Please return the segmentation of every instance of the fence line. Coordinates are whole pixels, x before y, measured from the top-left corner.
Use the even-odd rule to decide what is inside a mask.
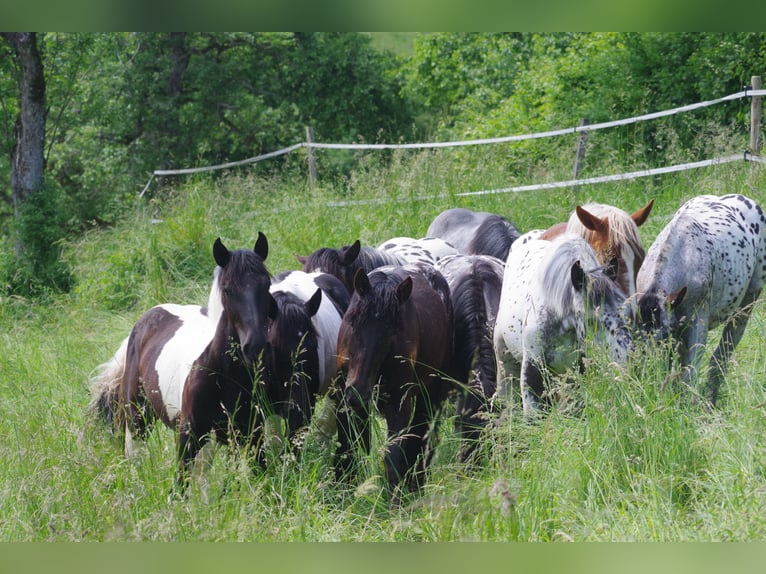
[[[688,163],[636,171],[627,173],[539,184],[518,186],[488,190],[464,192],[451,194],[455,197],[463,197],[498,194],[503,193],[515,193],[547,189],[554,189],[605,182],[633,179],[694,169],[725,164],[737,161],[746,161],[766,164],[766,159],[746,152],[742,154],[734,154],[717,158]],[[339,207],[346,207],[356,205],[362,205],[383,204],[395,200],[387,198],[380,199],[342,200],[326,202],[328,206]],[[451,197],[447,194],[417,196],[411,199],[415,201],[421,201]]]
[[[365,150],[398,149],[428,149],[504,143],[551,137],[583,132],[588,132],[641,122],[686,112],[747,97],[766,96],[766,89],[751,89],[747,88],[742,91],[719,98],[696,103],[624,119],[592,124],[582,124],[563,129],[493,138],[440,142],[411,143],[407,144],[344,144],[315,142],[311,141],[301,142],[285,148],[243,160],[208,166],[170,170],[155,170],[139,195],[140,198],[145,194],[155,177],[191,174],[239,167],[287,154],[302,148],[328,149]],[[587,183],[601,178],[589,178],[589,180],[577,180],[552,184],[540,184],[544,190],[547,186],[563,187],[567,185],[580,185],[580,181]],[[669,170],[660,173],[700,167],[691,163],[683,166],[673,166],[659,169]],[[626,180],[632,174],[622,174]],[[751,157],[751,161],[762,161]],[[476,194],[491,192],[470,192]],[[621,178],[617,175],[608,178]],[[706,160],[712,162],[718,162],[719,160]],[[615,179],[605,179],[610,182]],[[523,186],[531,188],[536,186]]]

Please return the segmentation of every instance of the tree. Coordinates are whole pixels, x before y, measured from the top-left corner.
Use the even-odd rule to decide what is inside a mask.
[[[12,46],[18,67],[19,100],[20,102],[15,131],[15,143],[12,151],[11,166],[11,183],[14,212],[18,219],[22,204],[33,194],[43,189],[45,162],[44,156],[45,142],[45,127],[47,114],[45,81],[42,60],[38,46],[36,33],[14,33],[2,32],[2,37]],[[17,236],[16,255],[21,258],[24,251],[24,243],[21,237]]]

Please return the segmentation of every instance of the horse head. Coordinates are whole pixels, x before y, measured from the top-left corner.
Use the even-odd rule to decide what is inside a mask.
[[[338,341],[338,368],[346,374],[346,386],[344,395],[349,404],[357,411],[366,407],[370,401],[384,362],[396,339],[401,306],[410,298],[414,281],[408,276],[403,279],[395,275],[376,273],[374,284],[363,269],[358,269],[354,277],[354,294],[341,324]]]
[[[228,335],[238,344],[242,360],[249,367],[258,360],[267,344],[267,332],[269,321],[276,316],[277,309],[276,302],[269,291],[271,277],[264,264],[268,251],[268,244],[265,236],[260,232],[253,250],[229,251],[218,237],[213,245],[213,256],[220,270],[217,274],[217,280],[226,326],[229,331]]]

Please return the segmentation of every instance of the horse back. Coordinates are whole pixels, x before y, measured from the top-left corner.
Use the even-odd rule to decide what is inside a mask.
[[[175,426],[180,413],[182,389],[192,364],[212,339],[213,329],[204,309],[195,305],[177,305],[168,304],[153,307],[138,319],[129,336],[126,356],[125,375],[125,388],[128,396],[142,394],[150,403],[155,414],[168,426]]]

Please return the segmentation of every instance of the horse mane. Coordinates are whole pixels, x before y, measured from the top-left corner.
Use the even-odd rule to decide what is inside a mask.
[[[610,243],[627,244],[641,261],[645,258],[645,252],[638,232],[638,228],[628,212],[614,206],[596,203],[587,203],[580,206],[598,218],[607,219],[610,231]],[[585,227],[580,220],[576,212],[572,212],[567,223],[566,232],[573,233],[584,239],[591,244],[596,232]]]
[[[497,215],[491,214],[478,226],[467,248],[467,253],[478,254],[488,254],[506,260],[512,244],[520,235],[519,231],[504,217]]]
[[[539,278],[541,293],[546,294],[546,299],[557,316],[562,317],[567,316],[575,312],[575,290],[571,280],[571,268],[578,260],[584,272],[591,277],[599,277],[593,272],[601,269],[598,261],[592,248],[581,236],[569,233],[565,233],[554,239],[546,252],[540,267]],[[600,276],[607,280],[605,275],[600,272]]]
[[[365,296],[354,295],[346,316],[352,325],[357,318],[371,316],[380,318],[387,324],[396,326],[400,315],[400,307],[397,295],[397,287],[408,275],[397,272],[397,268],[390,268],[385,271],[375,271],[368,275],[372,292]]]
[[[471,256],[471,272],[459,275],[458,280],[452,284],[452,304],[454,316],[456,343],[455,347],[459,364],[471,368],[475,362],[491,369],[494,369],[494,356],[491,341],[491,337],[487,337],[487,326],[494,323],[495,317],[491,316],[494,301],[496,307],[502,286],[502,276],[498,277],[491,268],[491,263],[481,257]],[[459,344],[457,339],[460,335],[462,340]]]
[[[378,267],[386,265],[402,265],[406,263],[403,259],[393,253],[378,249],[373,247],[366,246],[361,248],[360,253],[356,261],[356,268],[362,267],[367,273]]]
[[[221,268],[216,266],[213,273],[213,280],[208,299],[207,312],[208,316],[213,323],[217,324],[223,313],[223,306],[220,287],[219,286],[219,276]]]

